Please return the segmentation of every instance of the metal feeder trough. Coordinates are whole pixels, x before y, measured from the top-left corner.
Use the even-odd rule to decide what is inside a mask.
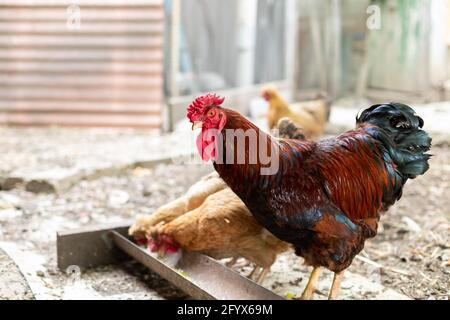
[[[58,266],[62,271],[74,265],[83,268],[90,268],[108,264],[116,263],[133,258],[164,278],[193,298],[198,299],[236,300],[244,299],[253,300],[280,300],[282,297],[263,287],[207,256],[198,253],[184,252],[177,265],[173,268],[152,255],[145,249],[140,247],[130,240],[127,235],[128,225],[117,225],[108,227],[94,228],[85,228],[77,230],[57,233],[57,254]]]

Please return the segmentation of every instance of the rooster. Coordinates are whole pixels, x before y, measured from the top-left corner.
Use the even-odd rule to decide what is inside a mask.
[[[329,109],[328,102],[326,99],[320,98],[313,100],[300,102],[290,105],[286,102],[276,89],[274,86],[265,86],[262,90],[262,96],[269,104],[269,109],[267,115],[268,125],[270,129],[274,129],[281,118],[287,117],[298,126],[302,128],[306,137],[310,139],[319,137],[325,130],[325,126],[327,121]]]
[[[335,272],[328,299],[335,299],[338,294],[344,270],[350,266],[354,258],[363,248],[366,239],[376,236],[380,215],[401,198],[403,186],[407,181],[425,173],[429,167],[428,162],[430,156],[426,152],[431,148],[431,138],[422,128],[425,122],[408,106],[398,103],[377,104],[363,111],[356,119],[356,128],[335,137],[316,142],[301,140],[275,138],[261,131],[251,122],[235,111],[221,107],[225,99],[213,94],[207,94],[196,99],[189,105],[187,115],[194,128],[202,128],[196,143],[203,161],[212,161],[215,169],[232,190],[240,197],[257,221],[278,238],[293,245],[297,255],[304,258],[305,263],[313,267],[309,281],[302,295],[302,299],[311,299],[322,267]],[[252,145],[249,138],[252,132],[256,132],[257,141]],[[269,161],[261,157],[266,149],[270,156]],[[238,141],[243,132],[245,141]]]

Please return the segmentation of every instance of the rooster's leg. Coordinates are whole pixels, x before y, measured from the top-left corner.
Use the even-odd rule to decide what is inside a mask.
[[[270,269],[271,268],[263,268],[263,269],[260,274],[259,274],[257,278],[256,283],[261,284],[262,284],[262,283],[266,277]]]
[[[303,300],[308,300],[312,299],[314,293],[315,287],[315,285],[319,277],[321,272],[321,268],[319,267],[314,267],[314,268],[311,273],[309,280],[306,287],[303,292],[301,298]]]
[[[343,277],[344,272],[342,271],[334,274],[334,277],[330,291],[328,299],[331,300],[335,300],[337,297],[339,293],[342,279]]]

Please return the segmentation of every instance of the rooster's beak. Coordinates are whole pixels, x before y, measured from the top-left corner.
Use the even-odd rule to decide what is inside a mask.
[[[203,123],[201,122],[203,121],[194,121],[194,123],[192,125],[192,130],[199,129],[197,128],[202,128]]]

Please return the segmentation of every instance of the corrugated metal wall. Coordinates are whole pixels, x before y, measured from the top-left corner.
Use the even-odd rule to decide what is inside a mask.
[[[163,0],[0,0],[0,123],[19,125],[47,125],[51,124],[81,126],[126,126],[152,128],[159,128],[161,123],[164,15]],[[76,24],[79,16],[80,25]]]

